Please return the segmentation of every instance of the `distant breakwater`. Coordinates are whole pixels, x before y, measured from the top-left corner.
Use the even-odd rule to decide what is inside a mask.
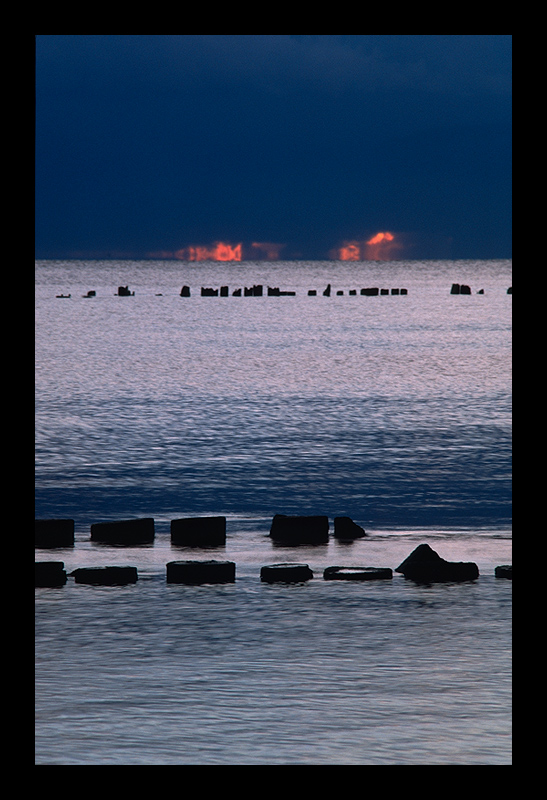
[[[427,544],[420,544],[395,570],[408,579],[422,584],[473,581],[479,577],[479,567],[473,562],[450,562],[444,559]],[[329,520],[327,516],[305,516],[276,514],[272,520],[269,535],[274,545],[290,546],[307,545],[323,545],[329,542]],[[226,545],[226,517],[179,518],[171,521],[171,545],[183,548],[218,548]],[[233,583],[236,579],[236,565],[233,561],[208,560],[171,561],[166,564],[166,582],[196,585],[206,584]],[[91,524],[91,542],[117,546],[136,546],[153,544],[155,536],[154,520],[150,518],[135,519]],[[138,569],[133,566],[80,567],[69,574],[76,583],[105,586],[117,586],[133,584],[138,581]],[[35,524],[35,548],[41,550],[61,549],[74,546],[74,521],[70,519],[36,519]],[[390,566],[326,566],[323,572],[323,580],[369,581],[391,579],[394,573]],[[260,580],[267,583],[301,583],[313,578],[314,574],[308,564],[286,563],[264,565],[260,571]],[[62,561],[35,561],[35,587],[57,587],[65,585],[68,577]],[[350,542],[367,535],[364,529],[348,517],[334,517],[334,536],[341,541]],[[495,577],[512,579],[512,565],[499,565],[494,570]]]
[[[212,287],[200,286],[199,297],[261,297],[265,296],[269,297],[296,296],[296,290],[283,290],[278,287],[267,286],[265,293],[263,284],[254,284],[249,287],[239,287],[230,291],[229,285],[223,285],[219,287]],[[307,297],[315,297],[319,295],[326,297],[337,296],[344,296],[346,291],[349,296],[365,296],[369,297],[384,296],[408,296],[408,288],[396,288],[366,287],[359,289],[341,290],[333,290],[330,282],[324,290],[311,289],[307,290]],[[473,293],[470,286],[466,284],[452,283],[449,294],[454,295],[469,295]],[[113,296],[124,297],[135,297],[135,291],[126,286],[119,286]],[[192,297],[192,290],[190,286],[183,285],[178,296],[186,298]],[[82,298],[89,299],[97,297],[97,290],[89,290]],[[55,295],[58,298],[69,299],[73,297],[72,293]],[[481,288],[474,293],[484,295],[485,291]],[[512,294],[512,286],[507,289],[507,294]],[[154,296],[162,297],[164,293],[158,292]]]

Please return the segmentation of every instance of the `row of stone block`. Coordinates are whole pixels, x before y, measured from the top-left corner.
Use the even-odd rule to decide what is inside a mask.
[[[416,583],[425,583],[473,581],[479,577],[479,571],[475,562],[449,562],[441,558],[427,543],[418,546],[395,570]],[[206,560],[202,561],[173,561],[166,564],[166,583],[193,585],[233,583],[236,578],[236,563],[231,561]],[[79,568],[70,573],[76,583],[89,585],[118,586],[133,584],[138,580],[137,568],[132,566],[104,566]],[[314,578],[314,574],[308,564],[290,563],[264,565],[260,571],[260,580],[267,583],[302,583]],[[387,567],[329,566],[323,572],[323,580],[364,581],[392,579],[394,570]],[[35,587],[58,587],[67,584],[67,574],[61,561],[49,562],[35,562]],[[503,565],[495,568],[495,577],[512,579],[512,565]]]
[[[179,546],[198,547],[220,546],[226,544],[226,516],[212,516],[175,519],[170,522],[171,543]],[[270,535],[274,541],[296,544],[319,544],[329,541],[329,520],[327,516],[297,516],[275,515],[271,523]],[[91,541],[108,544],[129,546],[153,543],[155,538],[155,525],[153,517],[138,519],[96,523],[91,525]],[[43,549],[74,546],[74,519],[36,519],[35,524],[35,547]],[[350,540],[366,536],[365,530],[348,517],[334,517],[334,538]]]

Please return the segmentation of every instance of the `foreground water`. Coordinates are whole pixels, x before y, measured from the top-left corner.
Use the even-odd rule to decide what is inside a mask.
[[[68,516],[76,519],[76,546],[61,551],[37,551],[37,560],[63,560],[68,568],[129,563],[140,570],[136,586],[102,588],[77,585],[37,590],[36,764],[510,764],[510,581],[494,578],[494,566],[511,562],[510,503],[510,264],[506,262],[355,264],[178,264],[171,262],[41,262],[37,264],[36,517]],[[322,569],[333,564],[395,567],[422,541],[448,559],[477,561],[481,575],[473,583],[419,586],[396,574],[393,580],[362,584],[323,582]],[[350,514],[370,535],[358,542],[291,549],[274,547],[267,535],[273,513]],[[172,549],[168,521],[176,517],[224,513],[228,519],[227,547],[212,551]],[[235,585],[191,587],[166,585],[165,565],[169,560],[210,557],[236,561]],[[144,515],[156,518],[155,546],[112,549],[89,542],[90,523]],[[297,586],[269,586],[259,582],[260,565],[284,561],[309,563],[316,577]],[[294,297],[200,298],[199,286],[250,286],[256,282],[297,291]],[[371,285],[408,288],[408,296],[349,297],[348,290]],[[471,284],[472,296],[449,296],[452,280]],[[118,284],[136,290],[133,298],[114,297]],[[183,284],[193,287],[190,299],[178,296]],[[320,296],[329,281],[333,296]]]

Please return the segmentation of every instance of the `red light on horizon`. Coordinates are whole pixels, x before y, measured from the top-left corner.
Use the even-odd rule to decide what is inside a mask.
[[[335,251],[336,256],[339,260],[350,261],[381,260],[390,260],[394,251],[399,249],[403,246],[396,239],[396,235],[386,230],[386,232],[379,232],[365,242],[353,241],[344,242],[342,246]]]
[[[180,260],[195,261],[203,261],[207,260],[220,261],[242,261],[242,242],[235,245],[228,244],[223,242],[216,242],[213,246],[208,246],[198,245],[182,248],[174,253],[175,258]]]

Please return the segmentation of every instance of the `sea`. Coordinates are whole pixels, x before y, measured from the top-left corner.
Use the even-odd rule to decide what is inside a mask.
[[[511,506],[511,347],[512,263],[508,260],[349,262],[338,261],[200,262],[107,259],[36,261],[36,326],[36,518],[72,518],[75,522],[75,547],[35,551],[35,561],[63,561],[69,577],[64,587],[36,589],[36,765],[511,765],[511,580],[495,577],[495,566],[512,563]],[[394,571],[392,580],[324,581],[327,566],[396,567],[423,542],[449,561],[475,561],[481,574],[474,582],[417,584]],[[330,536],[327,544],[280,546],[268,536],[274,514],[329,516]],[[211,549],[172,546],[169,523],[176,518],[226,516],[227,544]],[[157,534],[152,545],[118,547],[90,542],[92,523],[152,516]],[[236,582],[194,586],[167,584],[166,565],[172,560],[234,561]],[[77,585],[70,573],[81,566],[137,566],[138,583],[119,587]],[[259,579],[262,565],[307,563],[314,578],[297,584],[266,584]],[[350,516],[367,534],[350,543],[332,536],[336,516]],[[470,294],[451,294],[453,283],[469,286]],[[202,296],[202,288],[219,290],[216,296]]]

